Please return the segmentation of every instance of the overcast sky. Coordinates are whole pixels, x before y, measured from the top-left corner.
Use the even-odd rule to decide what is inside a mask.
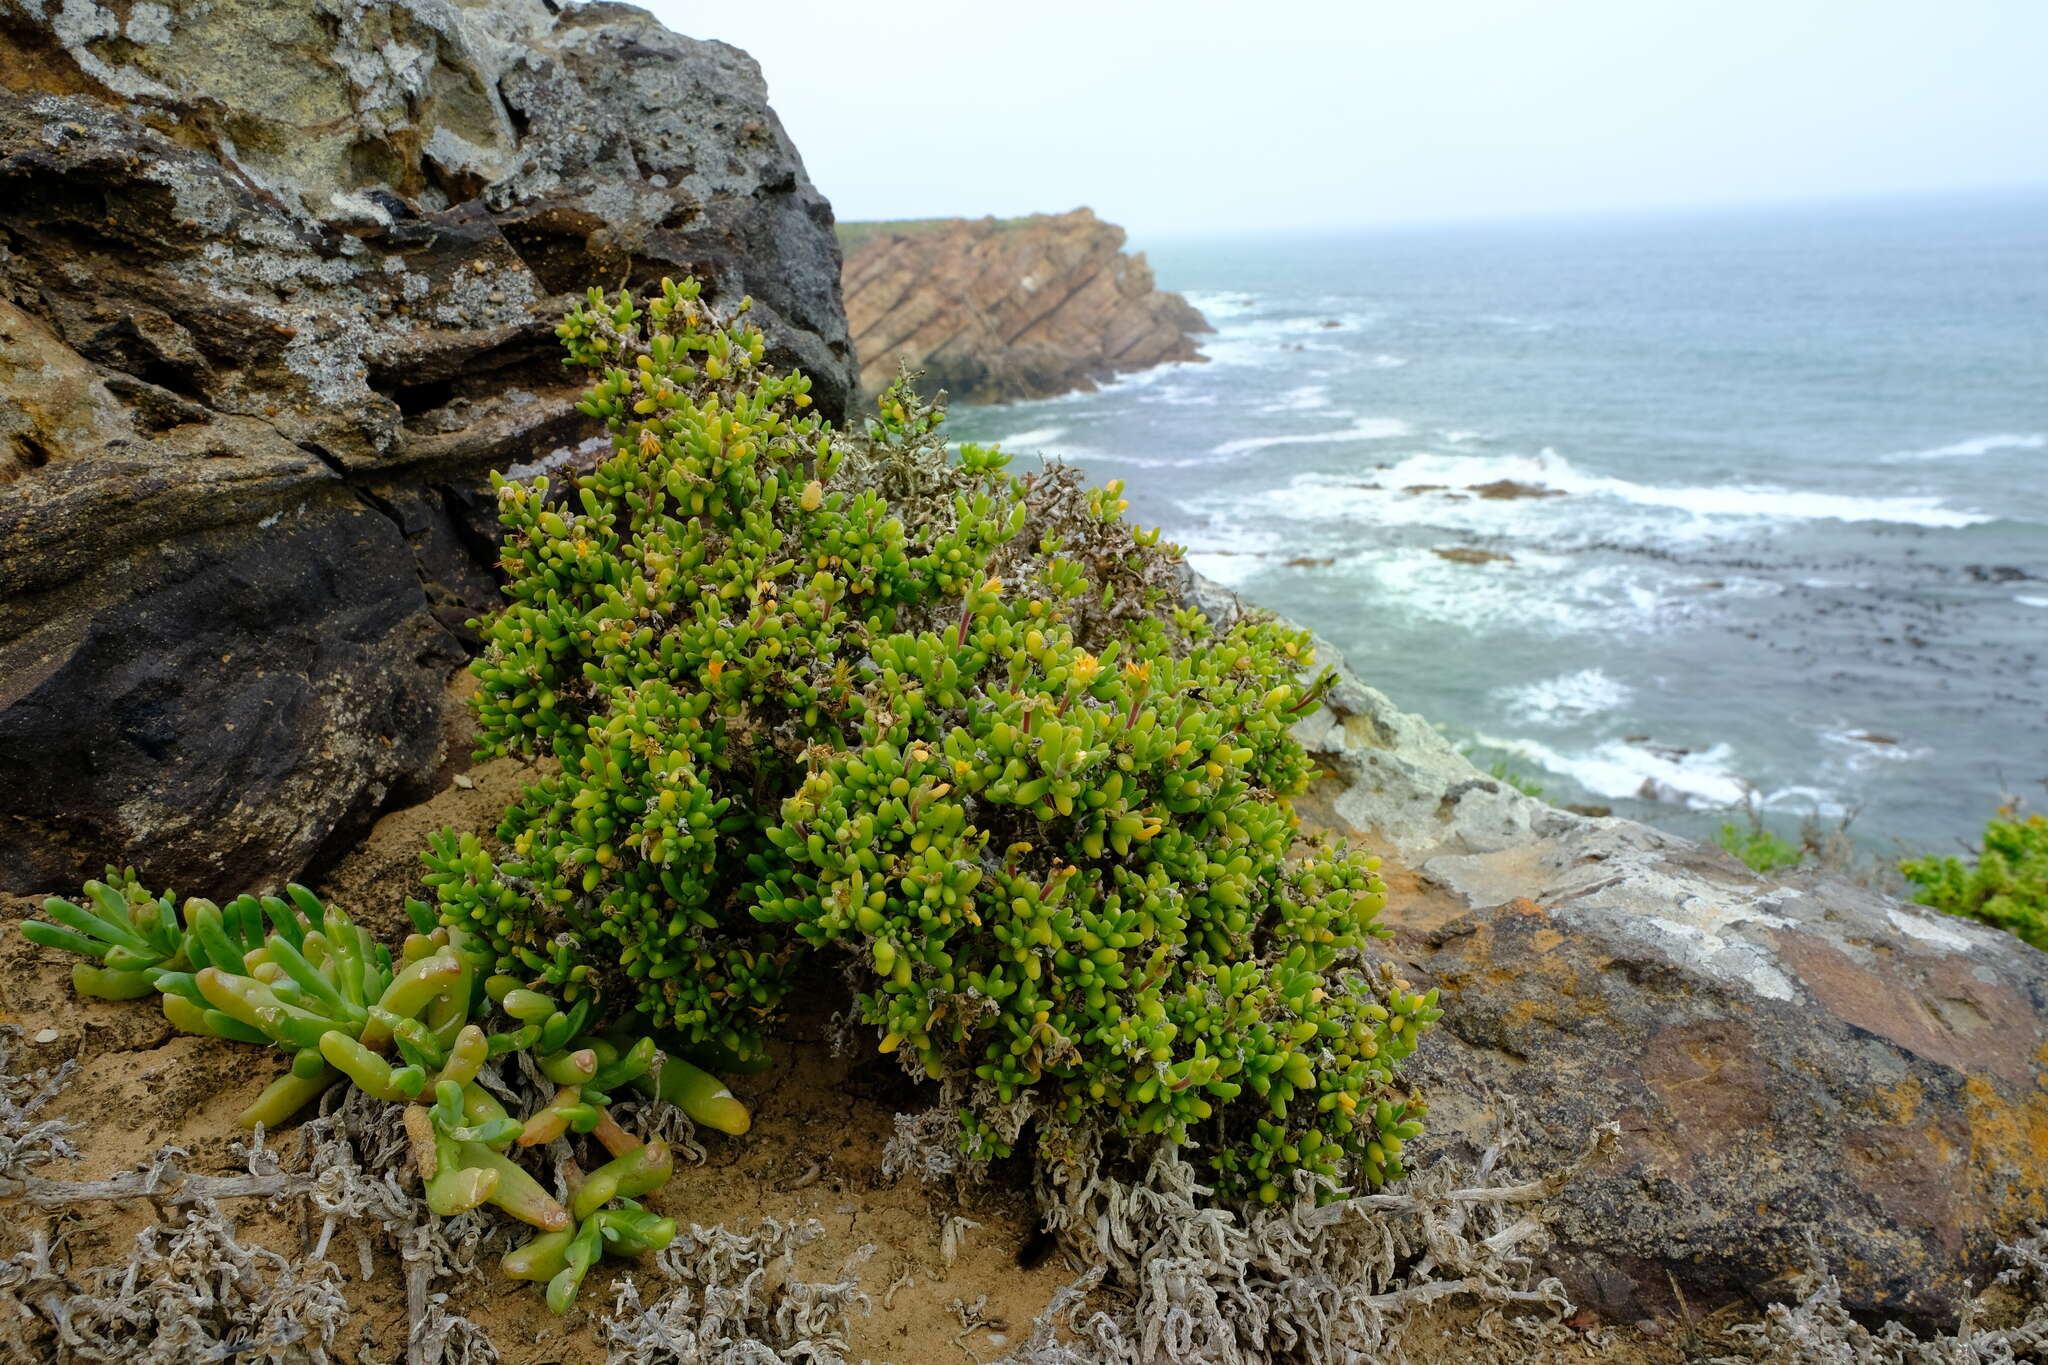
[[[774,105],[841,219],[1056,212],[1082,203],[1144,235],[1471,218],[2048,183],[2048,0],[1256,0],[1123,3],[1118,0],[783,0],[739,6],[643,0],[677,31],[741,46],[762,63]]]

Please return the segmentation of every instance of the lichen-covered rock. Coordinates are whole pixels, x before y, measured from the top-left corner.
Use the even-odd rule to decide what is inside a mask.
[[[1430,1142],[1482,1143],[1506,1104],[1558,1166],[1573,1158],[1596,1123],[1621,1122],[1616,1156],[1581,1173],[1547,1208],[1556,1269],[1578,1302],[1626,1320],[1669,1310],[1673,1278],[1696,1308],[1739,1296],[1780,1296],[1817,1251],[1851,1309],[1916,1320],[1951,1320],[1998,1247],[2048,1220],[2048,956],[2006,934],[1818,875],[1760,878],[1723,853],[1622,819],[1586,819],[1533,800],[1476,770],[1434,729],[1347,673],[1327,706],[1296,731],[1332,775],[1303,807],[1321,822],[1361,834],[1420,874],[1406,895],[1397,880],[1385,915],[1417,986],[1439,986],[1444,1017],[1414,1060],[1431,1105]],[[1213,614],[1234,608],[1229,594],[1199,581],[1192,596]]]
[[[968,403],[1004,402],[1089,390],[1116,375],[1170,362],[1202,359],[1191,335],[1213,330],[1179,294],[1157,291],[1143,254],[1124,254],[1125,232],[1083,208],[1067,213],[1006,220],[931,220],[892,224],[847,224],[840,230],[848,246],[843,281],[848,317],[866,381],[877,390],[891,380],[903,361],[924,372],[924,384]]]
[[[152,880],[223,888],[289,876],[387,798],[424,782],[442,746],[440,696],[471,615],[494,599],[494,511],[475,492],[488,467],[537,462],[585,434],[552,328],[586,286],[695,274],[722,300],[752,294],[775,361],[805,368],[822,411],[842,413],[857,381],[841,310],[831,214],[769,108],[758,68],[736,49],[673,35],[640,10],[608,3],[560,9],[541,0],[329,0],[297,6],[221,0],[104,5],[88,0],[0,0],[0,889],[50,888],[114,858],[137,861]]]

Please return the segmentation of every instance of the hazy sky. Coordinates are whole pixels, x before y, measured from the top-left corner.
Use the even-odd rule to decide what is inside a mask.
[[[1074,0],[786,0],[738,6],[642,0],[676,30],[741,46],[762,63],[776,108],[842,220],[1059,210],[1085,203],[1142,235],[1478,217],[2048,182],[2048,0],[1272,0],[1078,3]]]

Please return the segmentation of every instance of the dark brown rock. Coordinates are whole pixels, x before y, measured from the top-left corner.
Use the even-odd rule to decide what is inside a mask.
[[[333,9],[222,0],[114,8],[0,5],[0,889],[57,889],[112,858],[139,863],[149,881],[220,894],[292,876],[391,797],[411,794],[432,774],[443,742],[440,695],[468,640],[466,621],[494,598],[495,533],[486,470],[559,458],[587,435],[552,328],[581,291],[695,273],[717,298],[751,294],[776,360],[809,370],[821,409],[841,415],[857,381],[838,296],[839,255],[829,207],[809,183],[745,53],[672,35],[639,9],[512,0],[462,6],[390,0]]]
[[[1202,359],[1190,335],[1212,331],[1200,313],[1177,294],[1157,291],[1144,256],[1124,254],[1125,231],[1084,209],[1011,220],[934,220],[895,224],[847,224],[841,230],[847,246],[844,291],[849,322],[870,391],[886,386],[904,362],[924,372],[924,384],[970,403],[1004,402],[1092,389],[1115,375],[1170,362]]]
[[[1583,862],[1617,835],[1589,830],[1557,847],[1431,859],[1424,868],[1484,901],[1499,893],[1456,881],[1458,874],[1515,865],[1514,882],[1534,895],[1402,936],[1415,975],[1441,987],[1447,1015],[1420,1064],[1434,1082],[1441,1136],[1475,1140],[1504,1099],[1516,1105],[1551,1156],[1561,1160],[1593,1124],[1618,1119],[1622,1138],[1614,1159],[1583,1174],[1548,1211],[1558,1268],[1579,1301],[1611,1315],[1668,1308],[1668,1273],[1698,1305],[1775,1295],[1809,1261],[1808,1239],[1859,1310],[1933,1322],[1951,1319],[1996,1247],[2048,1213],[2048,1096],[2038,1084],[2048,1043],[2048,960],[2014,940],[1833,884],[1764,888],[1705,849],[1638,847],[1631,863]]]

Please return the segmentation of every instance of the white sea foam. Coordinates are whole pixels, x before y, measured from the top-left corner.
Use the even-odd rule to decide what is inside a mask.
[[[1214,392],[1202,392],[1182,384],[1162,384],[1147,392],[1141,392],[1136,395],[1136,401],[1142,404],[1176,406],[1217,406],[1222,396]]]
[[[1986,514],[1950,507],[1940,498],[1921,496],[1867,496],[1761,486],[1724,485],[1677,487],[1644,484],[1580,469],[1548,447],[1537,455],[1476,456],[1427,452],[1409,456],[1377,476],[1381,490],[1364,489],[1357,480],[1306,472],[1269,494],[1292,516],[1354,515],[1377,503],[1376,520],[1441,524],[1528,524],[1531,518],[1556,516],[1573,499],[1598,499],[1635,507],[1681,513],[1696,523],[1736,520],[1791,521],[1826,520],[1889,522],[1935,528],[1959,528],[1994,520]],[[1447,506],[1464,509],[1446,520],[1442,496],[1419,507],[1394,490],[1439,485],[1452,491],[1505,480],[1567,494],[1568,498],[1536,500],[1476,500]],[[1311,438],[1255,438],[1253,442],[1226,443],[1232,453]],[[1357,439],[1347,433],[1327,433],[1314,440]]]
[[[1771,791],[1758,804],[1762,809],[1795,811],[1822,818],[1839,819],[1851,813],[1851,809],[1837,793],[1819,786],[1796,784]]]
[[[1267,413],[1279,413],[1308,411],[1330,408],[1329,387],[1323,384],[1309,384],[1290,389],[1271,402],[1261,405],[1259,411]]]
[[[1257,299],[1241,292],[1186,290],[1181,295],[1215,326],[1219,321],[1243,315],[1257,307]]]
[[[1977,457],[2008,450],[2040,450],[2048,447],[2048,435],[2037,433],[2021,434],[2001,433],[1970,438],[1930,449],[1894,453],[1881,458],[1887,463],[1899,463]]]
[[[1187,549],[1186,560],[1193,569],[1229,587],[1239,587],[1257,573],[1281,562],[1284,557],[1303,553],[1295,539],[1283,539],[1283,528],[1248,522],[1234,516],[1197,514],[1191,522],[1176,525],[1170,535]]]
[[[1403,367],[1409,363],[1406,358],[1388,353],[1380,353],[1372,356],[1367,363],[1371,368],[1380,369],[1390,369]]]
[[[1002,437],[997,443],[1010,450],[1034,452],[1042,450],[1066,434],[1067,428],[1059,426],[1046,426],[1015,433]]]
[[[1270,447],[1387,440],[1411,435],[1413,430],[1408,423],[1397,418],[1366,417],[1355,419],[1350,427],[1335,431],[1242,438],[1224,442],[1213,447],[1210,453],[1220,456],[1235,456]]]
[[[1686,579],[1682,585],[1702,593],[1710,593],[1720,598],[1755,599],[1781,597],[1789,590],[1785,584],[1775,580],[1742,575],[1735,575],[1714,579]]]
[[[2016,595],[2013,601],[2026,606],[2040,608],[2048,608],[2048,597],[2028,595]]]
[[[1201,348],[1210,365],[1221,368],[1299,369],[1304,352],[1340,356],[1345,348],[1333,343],[1311,339],[1288,341],[1266,336],[1225,333],[1213,339],[1204,339]]]
[[[1060,462],[1091,468],[1100,463],[1134,463],[1143,466],[1151,462],[1143,460],[1127,460],[1113,452],[1099,449],[1068,438],[1069,427],[1055,425],[1029,429],[1005,435],[993,442],[980,443],[1000,445],[1009,455],[1037,459],[1046,462]]]
[[[1257,314],[1246,308],[1216,313],[1210,317],[1217,329],[1215,336],[1199,338],[1198,344],[1211,365],[1227,368],[1245,366],[1264,368],[1301,365],[1304,353],[1355,363],[1358,357],[1348,345],[1330,338],[1369,329],[1379,321],[1379,314],[1356,311],[1316,315],[1278,316]],[[1399,356],[1381,355],[1366,361],[1373,368],[1392,368],[1407,362]]]
[[[1657,585],[1655,568],[1615,563],[1590,564],[1576,556],[1543,554],[1518,547],[1513,563],[1478,566],[1449,562],[1430,549],[1373,550],[1338,556],[1333,569],[1370,582],[1375,600],[1390,604],[1415,620],[1463,632],[1505,632],[1562,635],[1653,630],[1694,609],[1689,604],[1668,599]],[[1329,554],[1332,548],[1302,537],[1297,529],[1289,554]]]
[[[1312,525],[1262,517],[1244,518],[1231,498],[1219,495],[1180,500],[1184,518],[1170,520],[1170,535],[1187,547],[1189,565],[1207,576],[1255,595],[1264,590],[1254,579],[1293,572],[1290,559],[1331,560],[1313,571],[1395,606],[1405,615],[1455,631],[1532,631],[1547,635],[1650,630],[1694,609],[1640,583],[1643,575],[1661,571],[1634,564],[1590,564],[1580,557],[1517,548],[1514,564],[1477,566],[1449,562],[1430,549],[1369,544],[1363,549],[1353,530],[1342,525]]]
[[[1585,751],[1565,752],[1536,740],[1479,733],[1473,737],[1476,744],[1520,758],[1547,771],[1569,778],[1587,791],[1610,800],[1637,799],[1694,810],[1728,809],[1753,804],[1761,809],[1797,811],[1833,819],[1847,813],[1838,794],[1814,785],[1794,784],[1763,794],[1739,773],[1731,746],[1721,742],[1705,750],[1686,751],[1611,739]]]
[[[1528,723],[1560,728],[1619,709],[1632,699],[1634,690],[1595,667],[1524,684],[1496,689],[1494,694],[1509,714]]]
[[[1741,804],[1752,791],[1732,766],[1733,752],[1724,742],[1702,751],[1683,752],[1609,740],[1589,750],[1569,754],[1537,740],[1475,735],[1478,744],[1515,755],[1574,781],[1588,791],[1609,799],[1642,799],[1694,809],[1711,809]]]
[[[1127,395],[1143,402],[1143,391],[1171,382],[1191,372],[1199,373],[1205,367],[1203,360],[1169,361],[1146,369],[1117,374],[1099,382],[1094,390],[1077,389],[1047,398],[1030,400],[1014,406],[1020,411],[1050,409],[1056,411],[1074,407],[1094,407]]]
[[[1903,742],[1897,738],[1866,728],[1840,724],[1823,728],[1818,732],[1822,740],[1837,747],[1850,771],[1860,771],[1886,762],[1913,761],[1929,757],[1933,752],[1931,748]]]

